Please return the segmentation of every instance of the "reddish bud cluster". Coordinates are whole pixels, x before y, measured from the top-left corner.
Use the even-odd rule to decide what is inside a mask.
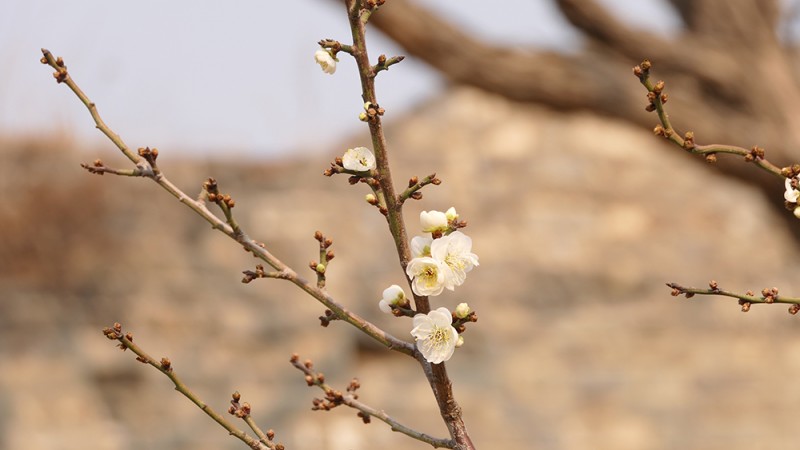
[[[324,312],[324,316],[319,316],[320,324],[323,327],[327,327],[330,323],[331,321],[336,320],[338,319],[334,313],[330,309],[326,309]]]
[[[762,289],[761,294],[764,299],[766,303],[770,304],[775,302],[778,298],[778,288],[774,287],[770,288],[766,288]]]
[[[245,402],[240,404],[241,394],[236,390],[232,395],[231,405],[228,410],[228,413],[238,418],[245,418],[250,416],[251,411],[251,407],[249,403]]]
[[[65,81],[68,75],[66,65],[65,65],[62,57],[57,57],[55,63],[57,70],[53,74],[54,78],[56,79],[57,83],[61,83]],[[48,60],[46,56],[39,61],[44,64],[48,64]]]
[[[148,146],[143,148],[138,148],[137,154],[142,157],[152,166],[156,166],[156,160],[158,156],[159,152],[157,148],[150,149]]]
[[[765,156],[765,149],[761,148],[757,146],[753,146],[745,157],[745,161],[752,162],[758,160],[763,160]]]
[[[171,372],[172,371],[171,362],[169,358],[163,357],[160,362],[161,366],[162,369],[167,372]]]
[[[244,276],[241,282],[246,284],[256,279],[260,278],[264,278],[266,275],[263,265],[258,264],[255,271],[248,271],[250,270],[243,271]]]
[[[684,135],[684,139],[682,147],[687,150],[691,150],[695,148],[695,146],[694,133],[691,131],[687,131]]]
[[[646,79],[647,76],[649,76],[649,71],[651,67],[651,62],[645,58],[640,64],[633,67],[633,74],[642,81]]]
[[[220,205],[224,204],[229,209],[235,207],[235,202],[230,195],[226,194],[220,194],[219,192],[217,183],[215,179],[210,177],[203,184],[203,188],[206,193],[206,196],[209,201]]]

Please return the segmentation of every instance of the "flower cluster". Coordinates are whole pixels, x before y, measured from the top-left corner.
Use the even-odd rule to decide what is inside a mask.
[[[458,223],[458,213],[452,207],[445,212],[435,211],[423,211],[420,215],[421,229],[431,235],[415,236],[410,242],[412,259],[408,264],[406,270],[408,276],[412,281],[412,289],[415,294],[422,296],[437,296],[445,289],[453,290],[465,281],[467,273],[479,265],[477,255],[471,252],[472,242],[468,236],[456,229],[464,224]],[[467,303],[461,303],[456,307],[454,315],[444,306],[424,314],[416,314],[413,319],[413,328],[411,333],[415,340],[419,351],[428,362],[436,364],[446,361],[453,355],[455,348],[463,344],[463,338],[453,325],[454,320],[467,318],[471,311]],[[407,305],[408,301],[405,293],[398,285],[392,285],[384,291],[378,307],[385,313],[392,313],[395,307]]]
[[[453,231],[458,215],[453,207],[446,212],[434,211],[424,211],[419,215],[423,231],[432,233],[433,237],[417,236],[412,239],[411,246],[413,258],[406,267],[406,273],[412,281],[412,289],[415,294],[423,296],[435,296],[440,294],[444,289],[453,290],[456,286],[460,286],[466,280],[466,274],[479,264],[477,255],[471,252],[472,244],[471,238],[459,231]]]

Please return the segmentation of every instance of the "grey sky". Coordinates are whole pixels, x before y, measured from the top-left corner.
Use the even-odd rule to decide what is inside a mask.
[[[354,64],[343,54],[338,72],[333,77],[322,73],[312,60],[318,39],[333,38],[347,42],[349,34],[340,4],[330,0],[202,2],[185,0],[121,2],[91,0],[68,2],[49,0],[3,0],[0,11],[0,134],[32,134],[63,133],[79,142],[92,143],[104,140],[77,99],[52,79],[51,70],[38,63],[42,46],[65,58],[71,74],[97,104],[105,120],[132,146],[154,146],[165,150],[203,153],[210,149],[226,149],[264,157],[326,149],[329,137],[340,138],[360,126],[356,119],[361,106]],[[421,1],[488,40],[516,46],[533,46],[567,49],[580,45],[580,38],[560,16],[552,2],[545,0],[506,0],[499,9],[494,2],[479,0]],[[381,104],[396,115],[440,90],[444,81],[424,65],[411,58],[379,77],[378,92]],[[602,0],[625,18],[636,18],[639,23],[653,22],[652,8],[666,9],[659,0],[636,1]],[[369,40],[372,57],[403,53],[373,31]],[[665,31],[676,26],[677,20],[656,22]]]

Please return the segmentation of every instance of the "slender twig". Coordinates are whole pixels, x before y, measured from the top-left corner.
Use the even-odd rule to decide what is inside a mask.
[[[716,153],[722,153],[743,156],[747,162],[752,162],[758,167],[774,175],[784,178],[791,175],[787,168],[782,169],[766,159],[764,149],[754,146],[749,149],[733,145],[719,144],[697,145],[694,139],[694,133],[690,131],[682,135],[673,127],[666,111],[665,104],[668,98],[664,90],[665,85],[664,81],[653,82],[650,75],[652,64],[649,60],[645,60],[640,64],[634,67],[633,72],[647,90],[649,103],[646,109],[657,113],[660,124],[654,128],[655,134],[663,137],[692,154],[703,156],[710,162],[716,161]]]
[[[67,71],[66,66],[61,58],[56,58],[46,49],[41,49],[43,55],[42,62],[47,64],[56,69],[54,76],[58,82],[66,84],[75,94],[87,108],[95,122],[98,129],[106,135],[122,152],[129,159],[139,167],[143,160],[126,145],[119,136],[106,126],[99,114],[95,105],[74,82]]]
[[[283,444],[276,444],[272,442],[276,433],[270,429],[266,433],[256,424],[251,415],[251,405],[247,402],[240,403],[241,395],[237,390],[232,395],[231,405],[227,412],[237,418],[241,418],[256,435],[259,439],[260,442],[272,449],[277,450],[284,450]]]
[[[318,387],[327,395],[324,400],[315,399],[315,410],[329,410],[341,404],[357,410],[364,421],[368,423],[368,417],[374,417],[389,425],[392,431],[399,432],[417,440],[428,443],[435,448],[455,448],[455,442],[451,439],[436,438],[427,434],[420,432],[402,424],[384,412],[376,409],[358,400],[358,396],[355,392],[360,386],[357,380],[353,380],[345,393],[334,389],[330,385],[326,384],[324,374],[313,371],[313,364],[308,360],[301,363],[298,355],[294,354],[290,360],[293,366],[305,374],[305,379],[308,385]]]
[[[683,295],[687,298],[691,298],[696,295],[717,296],[738,299],[738,303],[742,306],[742,311],[748,312],[752,304],[790,304],[789,314],[797,314],[800,310],[800,298],[782,296],[778,294],[778,289],[774,287],[762,289],[760,296],[756,296],[753,292],[749,291],[744,294],[741,294],[726,290],[720,289],[716,281],[712,280],[709,284],[709,289],[702,288],[686,287],[676,283],[666,283],[672,290],[671,295],[676,296]]]
[[[403,203],[410,198],[419,199],[421,198],[421,193],[418,193],[423,187],[429,184],[437,185],[441,184],[441,180],[437,178],[435,172],[421,180],[421,181],[414,177],[409,180],[409,187],[399,195],[398,200],[399,203]]]
[[[137,345],[133,343],[132,333],[122,334],[122,326],[116,322],[113,327],[104,329],[103,333],[109,339],[118,341],[121,349],[129,349],[137,355],[137,360],[150,365],[158,370],[170,379],[174,385],[176,390],[186,397],[205,413],[232,435],[239,439],[252,448],[263,450],[267,449],[275,450],[277,445],[268,440],[262,441],[255,439],[234,425],[210,406],[201,400],[181,379],[175,372],[171,362],[168,358],[163,358],[158,362]]]
[[[214,229],[218,230],[239,243],[244,249],[265,262],[281,274],[280,278],[288,280],[310,295],[329,309],[342,320],[352,325],[386,347],[407,355],[414,356],[415,350],[414,345],[391,335],[360,316],[350,311],[331,297],[327,292],[300,276],[292,269],[272,254],[260,243],[252,239],[230,219],[231,224],[219,218],[208,209],[203,201],[193,199],[167,179],[163,172],[154,173],[145,158],[138,158],[137,167],[145,167],[149,170],[144,176],[148,177],[208,222]],[[49,51],[43,49],[45,56],[42,60],[57,69],[57,80],[67,84],[87,106],[98,128],[116,144],[127,156],[130,152],[125,142],[103,122],[94,105],[66,72],[66,68],[60,58],[54,59]]]

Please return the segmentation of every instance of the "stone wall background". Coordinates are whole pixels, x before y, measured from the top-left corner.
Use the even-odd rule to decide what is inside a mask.
[[[406,207],[406,222],[413,233],[419,210],[458,207],[481,263],[460,289],[435,299],[448,307],[467,300],[481,318],[448,366],[474,440],[481,449],[796,449],[796,415],[800,407],[798,324],[783,306],[757,306],[744,315],[732,300],[671,298],[665,281],[704,286],[713,277],[724,287],[739,291],[776,285],[787,295],[796,295],[797,246],[757,192],[723,177],[643,130],[587,114],[562,114],[459,87],[387,125],[396,183],[436,171],[444,184],[425,190],[425,198]],[[323,308],[288,285],[269,279],[242,286],[240,272],[253,266],[255,260],[152,184],[136,179],[88,176],[77,165],[100,157],[109,165],[126,163],[110,146],[79,154],[68,141],[53,139],[0,141],[0,184],[5,194],[0,216],[0,449],[214,449],[243,447],[175,391],[166,378],[115,349],[99,330],[119,320],[153,356],[170,356],[175,368],[204,400],[224,412],[231,392],[238,389],[253,406],[253,416],[291,449],[407,449],[428,447],[391,432],[382,423],[362,424],[353,411],[310,412],[313,391],[287,361],[292,351],[313,359],[332,384],[344,387],[353,375],[362,380],[361,399],[430,434],[445,435],[428,387],[414,362],[382,350],[343,324],[317,325]],[[214,162],[180,159],[161,148],[161,168],[188,193],[198,192],[204,177],[213,176],[237,201],[235,212],[244,229],[300,272],[316,254],[315,229],[333,237],[336,256],[330,267],[328,286],[334,297],[401,337],[408,332],[409,322],[381,315],[376,304],[383,287],[403,281],[382,217],[362,201],[366,188],[320,175],[331,159],[346,148],[369,142],[364,134],[331,146],[325,155],[270,163],[248,161],[221,151]]]

